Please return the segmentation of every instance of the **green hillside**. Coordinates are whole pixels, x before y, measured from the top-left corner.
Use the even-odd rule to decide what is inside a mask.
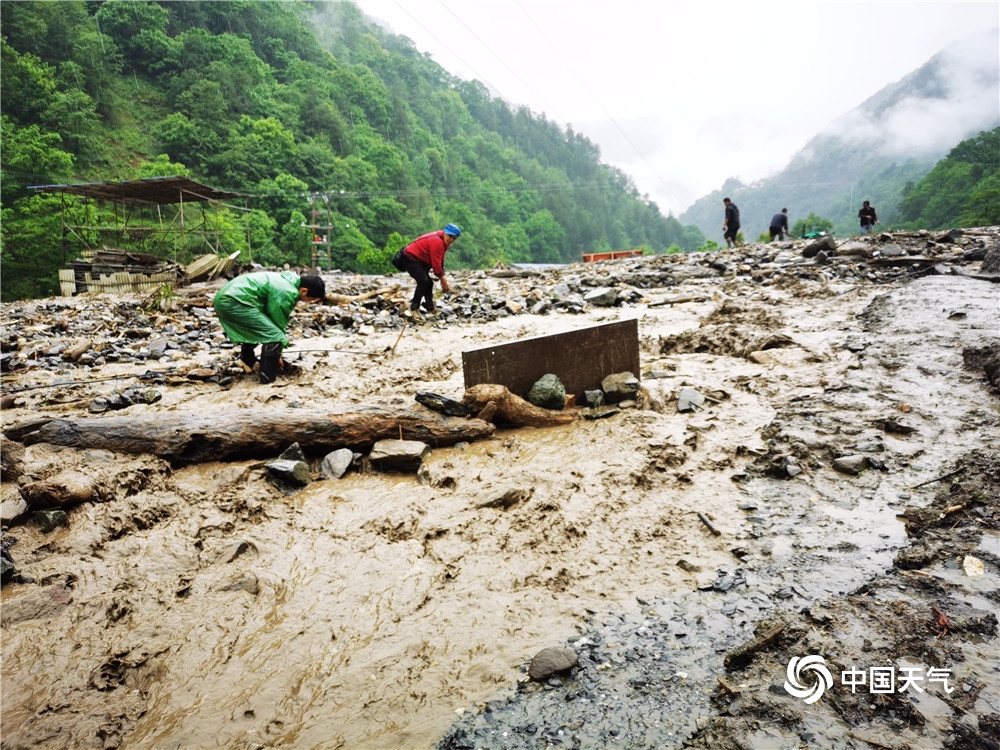
[[[4,299],[55,294],[58,270],[94,240],[62,233],[62,197],[27,189],[38,185],[184,175],[211,186],[248,195],[249,212],[227,208],[211,218],[220,234],[223,253],[253,247],[253,260],[271,265],[311,263],[311,200],[329,209],[333,266],[374,273],[389,270],[388,257],[407,240],[452,221],[465,230],[448,257],[452,267],[484,267],[499,262],[562,262],[579,260],[583,252],[638,248],[664,253],[672,244],[693,250],[703,238],[640,196],[629,176],[601,162],[599,148],[578,133],[490,95],[482,84],[453,77],[406,40],[370,24],[350,2],[145,2],[110,0],[106,2],[7,2],[0,4],[2,121],[0,256]],[[69,199],[70,217],[93,225],[102,218]],[[143,251],[141,232],[128,249]]]
[[[985,131],[959,144],[924,177],[915,185],[908,187],[900,207],[899,222],[905,228],[946,229],[960,227],[1000,225],[1000,127],[988,132]]]

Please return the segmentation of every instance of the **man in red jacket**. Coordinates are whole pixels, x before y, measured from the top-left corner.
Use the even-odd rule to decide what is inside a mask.
[[[416,288],[410,306],[411,315],[419,321],[421,301],[427,312],[433,312],[435,308],[433,296],[433,281],[428,274],[431,270],[440,281],[442,290],[446,294],[451,290],[444,271],[444,258],[448,249],[461,232],[460,228],[449,222],[443,229],[420,236],[397,253],[391,262],[398,270],[408,272],[416,282]]]

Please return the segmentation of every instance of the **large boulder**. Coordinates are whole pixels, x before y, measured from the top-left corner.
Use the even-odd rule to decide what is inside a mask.
[[[534,383],[528,394],[527,399],[530,403],[545,409],[560,410],[564,408],[566,403],[566,393],[565,386],[555,374],[548,373],[544,375]]]

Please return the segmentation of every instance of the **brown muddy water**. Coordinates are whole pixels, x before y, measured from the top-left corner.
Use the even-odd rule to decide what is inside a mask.
[[[736,283],[688,286],[711,295],[704,301],[654,309],[643,304],[577,315],[519,316],[482,324],[429,324],[406,331],[391,355],[399,331],[308,339],[300,356],[298,376],[272,388],[241,379],[227,389],[207,382],[170,386],[158,404],[133,406],[134,413],[223,411],[234,406],[282,410],[294,421],[296,408],[349,403],[409,403],[418,389],[461,398],[463,349],[635,316],[639,319],[642,370],[661,376],[645,379],[639,405],[614,417],[553,428],[501,430],[489,441],[433,450],[423,476],[351,473],[292,492],[274,485],[259,461],[171,468],[159,459],[37,446],[26,448],[25,472],[38,476],[71,466],[100,471],[124,489],[112,501],[73,508],[68,526],[45,534],[29,523],[11,529],[19,572],[33,581],[3,588],[2,748],[433,748],[451,725],[524,682],[523,666],[540,649],[578,638],[603,617],[642,617],[653,600],[666,612],[739,567],[754,593],[715,594],[718,606],[735,605],[712,629],[698,631],[698,693],[721,671],[713,639],[734,643],[751,635],[754,617],[791,598],[847,591],[889,565],[907,537],[897,515],[904,503],[930,499],[934,488],[912,489],[968,450],[998,442],[999,403],[961,363],[962,346],[997,335],[996,285],[945,276],[885,287],[808,283],[779,288]],[[115,384],[94,384],[79,403],[40,397],[4,414],[5,424],[33,415],[82,415],[90,398]],[[889,467],[852,477],[832,470],[831,459],[849,450],[880,457]],[[797,446],[803,474],[777,479],[764,470],[781,443]],[[676,413],[675,393],[688,385],[714,397],[701,412]],[[916,433],[894,437],[872,426],[903,405]],[[679,746],[684,731],[660,738],[634,747]],[[686,731],[713,710],[705,700],[680,728]],[[780,347],[745,350],[777,334],[789,337]],[[498,501],[514,488],[523,499],[508,508]],[[697,517],[700,510],[722,533],[715,537]],[[967,315],[948,318],[958,305]]]

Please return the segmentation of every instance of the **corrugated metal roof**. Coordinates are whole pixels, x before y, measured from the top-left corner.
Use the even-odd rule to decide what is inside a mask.
[[[182,202],[217,201],[243,196],[239,193],[219,190],[194,181],[186,177],[172,176],[113,182],[82,183],[72,184],[28,186],[31,190],[68,193],[96,199],[134,205],[157,205],[174,204]]]

